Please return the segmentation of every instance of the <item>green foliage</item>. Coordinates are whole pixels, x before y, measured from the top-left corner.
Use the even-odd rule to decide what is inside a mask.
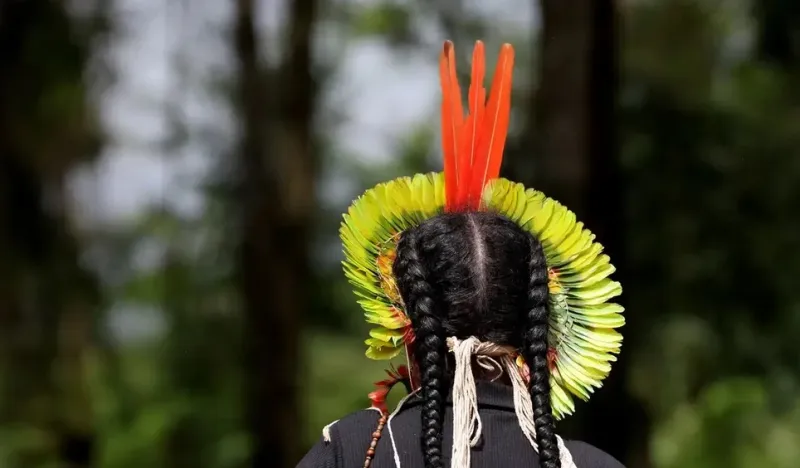
[[[34,425],[21,424],[0,429],[0,436],[4,442],[0,447],[0,465],[11,468],[22,468],[33,463],[44,468],[57,468],[57,461],[53,454],[53,441],[49,433]]]
[[[357,37],[370,36],[375,36],[383,38],[393,45],[402,45],[415,42],[412,32],[412,13],[408,6],[386,1],[366,6],[360,6],[357,11],[351,13],[354,17],[351,24],[352,33]]]
[[[741,46],[731,55],[731,34],[744,32],[725,28],[746,23],[741,10],[721,4],[681,1],[651,2],[630,10],[629,33],[638,40],[627,42],[621,126],[630,224],[626,225],[633,270],[648,273],[631,277],[628,310],[646,314],[629,333],[627,352],[634,363],[629,384],[646,406],[655,423],[651,457],[656,467],[796,466],[798,423],[798,346],[788,330],[797,326],[796,314],[800,303],[795,284],[800,271],[797,211],[800,205],[799,125],[796,94],[789,83],[798,76],[760,61]]]
[[[683,403],[675,407],[672,415],[653,435],[653,456],[656,466],[663,468],[723,468],[755,466],[794,467],[800,455],[800,447],[797,443],[800,438],[800,398],[795,399],[794,406],[787,412],[777,413],[770,405],[769,391],[761,380],[756,378],[729,378],[709,385],[695,401]]]
[[[173,435],[183,426],[190,425],[193,432],[194,444],[181,448],[198,460],[202,460],[202,466],[215,467],[241,467],[249,452],[247,436],[237,416],[242,411],[238,404],[238,387],[222,385],[219,391],[209,395],[201,395],[175,386],[170,375],[160,366],[164,354],[160,345],[155,344],[144,347],[128,348],[123,352],[121,370],[130,397],[124,400],[114,388],[108,386],[107,367],[101,362],[96,370],[100,377],[95,388],[98,431],[101,449],[98,460],[99,466],[125,468],[146,465],[165,468],[175,466]],[[129,419],[122,417],[122,413],[132,410],[133,417]]]
[[[798,66],[774,39],[786,35],[774,29],[792,15],[790,2],[768,1],[770,31],[744,1],[651,0],[625,3],[618,123],[623,180],[625,224],[619,227],[628,254],[625,293],[627,321],[623,350],[630,363],[627,388],[643,404],[652,423],[649,460],[655,468],[795,467],[800,456],[800,350],[796,335],[800,325],[800,235],[800,102]],[[96,466],[105,468],[244,467],[251,447],[244,421],[240,302],[235,280],[236,207],[230,190],[208,190],[206,210],[195,220],[157,208],[135,223],[97,234],[87,246],[100,252],[106,310],[126,308],[125,318],[142,321],[146,312],[163,320],[167,331],[138,342],[100,333],[116,313],[96,314],[98,335],[91,354],[92,415],[98,446]],[[366,359],[362,340],[366,327],[341,270],[338,231],[341,215],[352,198],[378,182],[405,175],[439,169],[434,114],[397,140],[391,161],[376,163],[337,150],[336,130],[349,115],[339,114],[316,129],[326,142],[319,180],[344,185],[345,198],[322,198],[314,229],[314,280],[308,287],[313,310],[304,319],[304,362],[298,364],[304,406],[302,439],[306,448],[317,441],[323,426],[369,404],[367,395],[387,364]],[[41,6],[43,12],[4,71],[0,143],[18,153],[33,179],[58,180],[93,151],[101,135],[84,78],[92,40],[104,40],[104,34],[83,29],[72,43],[69,18],[53,2],[31,2]],[[326,5],[340,9],[330,24],[356,42],[382,39],[389,54],[421,53],[435,61],[437,49],[427,48],[426,28],[433,22],[459,43],[476,39],[520,41],[520,34],[460,2],[413,4],[385,1]],[[37,400],[28,420],[0,426],[0,467],[56,467],[54,434],[37,418],[59,411]],[[528,90],[535,86],[534,44],[518,44],[515,117],[527,115]],[[5,284],[27,284],[32,268],[23,264]],[[41,215],[41,200],[28,197],[25,214]],[[324,105],[346,114],[351,107],[322,99]],[[164,148],[176,150],[187,136],[181,132]],[[149,251],[159,252],[153,265],[139,265]],[[56,223],[50,231],[69,232],[69,225]],[[519,158],[530,158],[530,148],[519,148]],[[8,244],[0,250],[16,253],[20,246]],[[78,262],[65,256],[58,265]],[[403,395],[400,388],[391,397],[395,402]]]
[[[97,361],[94,368],[93,391],[100,448],[97,466],[113,468],[131,468],[145,466],[169,468],[171,457],[170,436],[179,426],[188,422],[196,433],[197,443],[184,448],[198,453],[196,467],[230,468],[243,466],[249,451],[248,437],[238,416],[243,410],[240,406],[241,389],[233,383],[223,384],[212,394],[199,396],[174,385],[170,375],[164,372],[161,362],[164,356],[161,343],[157,342],[148,345],[124,348],[121,357],[120,369],[128,394],[127,399],[110,384],[108,361]],[[363,347],[356,337],[312,333],[304,340],[308,364],[303,372],[303,390],[307,418],[306,431],[303,436],[304,446],[309,447],[319,439],[323,427],[350,412],[369,407],[367,393],[373,390],[373,382],[383,378],[383,370],[388,364],[365,360]],[[29,447],[35,448],[47,443],[46,436],[34,429],[10,428],[2,432],[4,444],[0,445],[0,463],[15,468],[13,454],[23,452]],[[394,404],[404,395],[401,388],[390,394],[390,404]],[[129,412],[134,416],[128,420],[122,415]]]
[[[367,396],[374,388],[374,382],[385,378],[384,369],[389,368],[389,363],[369,360],[365,358],[360,336],[312,334],[305,341],[307,353],[308,370],[303,376],[307,383],[304,387],[304,395],[307,406],[306,442],[309,446],[319,440],[323,427],[351,412],[369,407],[370,402]],[[404,394],[403,389],[399,387],[390,392],[389,405],[395,404]]]

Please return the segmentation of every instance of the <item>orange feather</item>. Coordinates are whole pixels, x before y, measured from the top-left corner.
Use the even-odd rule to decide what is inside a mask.
[[[510,104],[514,56],[514,52],[511,44],[504,44],[500,52],[482,125],[476,153],[478,157],[472,169],[473,174],[468,191],[474,198],[473,204],[480,204],[481,195],[484,187],[489,181],[498,177],[508,130],[510,115]]]
[[[457,116],[457,131],[454,144],[457,149],[456,165],[455,169],[458,189],[457,187],[456,196],[451,207],[451,211],[461,210],[465,208],[466,192],[469,183],[471,170],[471,163],[469,158],[469,154],[462,146],[463,135],[466,124],[464,114],[461,91],[458,78],[455,55],[455,51],[452,43],[448,41],[449,47],[448,51],[450,55],[449,66],[450,81],[453,85],[451,97],[452,111],[453,115]]]
[[[441,134],[443,155],[445,186],[445,198],[447,209],[456,201],[458,187],[457,182],[456,163],[456,134],[455,123],[452,116],[452,109],[450,96],[451,92],[451,88],[449,84],[449,68],[448,59],[446,51],[447,45],[440,54],[439,65],[440,84],[442,92],[441,117]]]
[[[466,129],[464,138],[470,158],[470,166],[473,166],[475,160],[476,140],[479,135],[479,131],[482,111],[486,103],[480,100],[481,94],[485,94],[483,84],[485,73],[485,56],[483,43],[477,40],[473,53],[472,61],[471,80],[469,91],[469,110],[470,124]]]
[[[446,208],[450,211],[459,204],[458,197],[460,171],[464,170],[459,149],[460,134],[463,123],[463,112],[460,89],[455,71],[455,60],[452,42],[446,41],[440,56],[439,70],[442,93],[442,114],[441,118],[445,181],[445,192]]]
[[[465,209],[472,209],[477,208],[472,201],[473,196],[469,190],[471,180],[474,175],[472,170],[477,157],[477,140],[480,135],[481,124],[485,106],[485,90],[483,86],[485,74],[485,50],[482,41],[477,41],[473,50],[471,76],[468,98],[469,114],[466,119],[464,131],[460,143],[463,158],[469,161],[469,166],[462,171],[464,184],[460,184],[458,197]]]
[[[448,40],[444,45],[439,62],[439,72],[442,91],[442,143],[444,160],[446,211],[475,210],[480,208],[483,189],[487,182],[499,176],[510,117],[510,102],[514,56],[513,48],[508,43],[502,47],[494,75],[488,102],[486,102],[486,91],[483,85],[485,74],[485,52],[483,42],[477,41],[473,51],[471,77],[468,98],[468,114],[465,119],[461,97],[461,93],[456,72],[456,63],[453,44]]]

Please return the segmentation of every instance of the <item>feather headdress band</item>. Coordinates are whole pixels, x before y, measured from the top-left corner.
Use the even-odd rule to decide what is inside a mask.
[[[488,99],[483,84],[485,73],[484,44],[478,41],[473,51],[471,81],[468,93],[468,114],[464,113],[452,42],[446,42],[439,60],[442,100],[441,116],[444,172],[403,177],[377,185],[355,200],[344,217],[340,231],[345,257],[343,264],[345,274],[354,287],[367,322],[374,325],[366,342],[368,358],[391,359],[400,354],[413,336],[392,272],[397,240],[403,231],[443,212],[487,210],[502,214],[539,239],[543,245],[550,276],[549,360],[554,415],[560,418],[575,411],[574,397],[586,400],[608,374],[621,346],[622,336],[615,330],[624,324],[623,307],[609,301],[622,293],[621,285],[608,277],[616,270],[592,233],[563,205],[537,191],[499,177],[509,122],[514,50],[506,43],[501,49]],[[381,381],[383,388],[390,387],[387,381]]]

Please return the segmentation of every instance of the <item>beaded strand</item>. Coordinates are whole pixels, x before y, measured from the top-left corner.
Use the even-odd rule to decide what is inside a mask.
[[[377,444],[381,437],[383,429],[388,419],[388,413],[383,412],[378,422],[376,430],[372,433],[372,437],[371,442],[367,451],[366,458],[363,467],[365,468],[369,468],[373,459],[375,455],[375,451]]]

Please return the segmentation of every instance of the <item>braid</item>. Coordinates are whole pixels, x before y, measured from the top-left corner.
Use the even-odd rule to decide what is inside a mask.
[[[547,358],[548,344],[548,274],[546,262],[541,243],[531,236],[530,247],[530,279],[528,291],[530,308],[527,315],[527,329],[524,336],[523,356],[530,369],[530,392],[532,397],[535,429],[541,464],[542,468],[560,468],[559,450],[556,437],[550,397],[549,371]]]
[[[395,275],[405,294],[404,303],[415,329],[415,352],[421,375],[421,387],[423,399],[421,440],[426,468],[444,468],[444,463],[442,447],[446,389],[445,380],[445,370],[446,348],[442,319],[437,313],[433,297],[434,293],[418,251],[418,240],[413,230],[405,234],[399,242],[394,270]]]

